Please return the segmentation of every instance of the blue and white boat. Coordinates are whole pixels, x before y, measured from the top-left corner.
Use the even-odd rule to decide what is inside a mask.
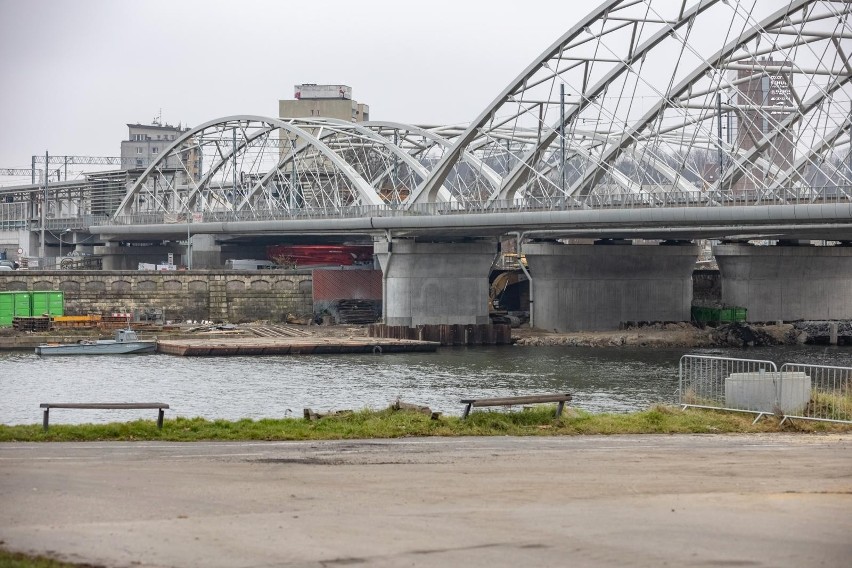
[[[122,329],[115,332],[115,338],[111,340],[81,340],[76,343],[64,344],[41,344],[35,348],[35,353],[39,355],[90,355],[113,354],[135,354],[155,352],[158,344],[155,340],[140,340],[135,331],[128,329]]]

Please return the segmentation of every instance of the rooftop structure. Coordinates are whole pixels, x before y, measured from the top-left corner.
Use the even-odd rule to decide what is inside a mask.
[[[311,83],[294,85],[294,100],[279,100],[279,118],[304,118],[317,117],[332,118],[355,122],[369,121],[369,106],[352,99],[352,88],[346,85],[335,84],[329,85],[323,85]]]
[[[130,171],[143,170],[156,161],[162,153],[167,152],[172,144],[183,134],[189,131],[188,127],[182,128],[180,124],[176,126],[161,123],[156,119],[149,125],[137,124],[127,124],[128,130],[128,139],[121,142],[121,156],[124,167]],[[179,170],[186,173],[178,183],[183,185],[191,178],[196,180],[201,169],[201,157],[187,140],[177,151],[170,152],[167,158],[158,163],[158,169],[165,170]]]

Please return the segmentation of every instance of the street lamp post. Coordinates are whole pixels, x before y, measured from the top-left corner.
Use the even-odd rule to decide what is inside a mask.
[[[192,248],[190,230],[191,213],[187,212],[187,242],[186,249],[187,259],[186,263],[188,271],[192,269]]]

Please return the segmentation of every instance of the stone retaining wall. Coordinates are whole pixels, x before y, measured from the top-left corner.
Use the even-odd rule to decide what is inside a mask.
[[[260,320],[285,321],[288,314],[305,315],[312,313],[312,280],[310,271],[296,273],[280,271],[182,271],[160,272],[125,271],[0,271],[0,291],[22,291],[60,290],[65,293],[65,309],[67,315],[83,315],[89,313],[131,312],[135,310],[154,309],[163,310],[166,319],[175,321],[188,320],[228,321],[236,323]]]

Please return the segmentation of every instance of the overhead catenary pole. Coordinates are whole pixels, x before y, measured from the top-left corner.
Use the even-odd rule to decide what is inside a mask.
[[[49,180],[48,175],[48,168],[49,156],[47,150],[45,153],[44,181],[43,198],[41,208],[41,219],[40,242],[40,267],[43,267],[44,260],[46,257],[45,234],[46,212],[48,197],[48,184]]]
[[[187,258],[186,262],[188,271],[192,269],[192,248],[190,230],[191,214],[188,210],[187,215],[187,243],[186,250],[187,254]]]
[[[723,176],[723,155],[724,157],[723,146],[722,121],[721,99],[722,97],[721,93],[717,93],[717,121],[718,143],[719,178],[720,182]],[[720,185],[720,190],[722,189]]]
[[[237,130],[236,125],[232,131],[233,137],[233,184],[234,204],[238,203],[237,188]]]
[[[560,135],[560,144],[561,176],[561,183],[560,188],[564,197],[565,187],[565,157],[566,153],[565,134],[565,87],[564,83],[560,83],[560,127],[559,131]]]

